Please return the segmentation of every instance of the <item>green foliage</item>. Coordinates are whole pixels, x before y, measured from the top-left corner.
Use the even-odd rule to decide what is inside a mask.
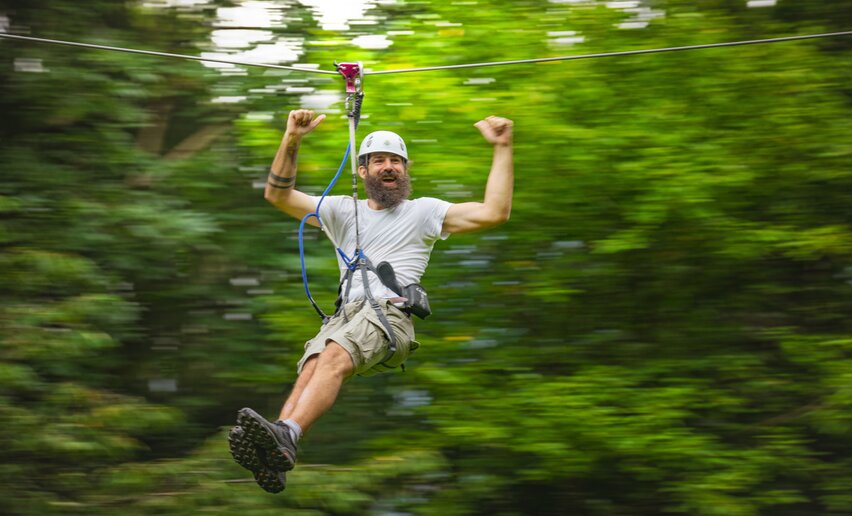
[[[482,198],[491,153],[471,124],[495,113],[515,120],[516,191],[511,222],[487,233],[455,236],[437,245],[425,281],[436,315],[418,326],[419,348],[405,374],[351,380],[337,405],[306,438],[284,495],[268,496],[229,457],[222,428],[244,404],[273,414],[317,321],[302,294],[294,222],[265,204],[255,183],[263,182],[289,109],[315,103],[329,118],[302,144],[299,189],[318,194],[336,170],[348,140],[340,101],[323,107],[317,93],[340,97],[339,80],[282,71],[213,72],[196,63],[6,42],[0,81],[2,179],[0,183],[0,329],[1,497],[13,502],[9,513],[183,513],[199,511],[312,514],[410,513],[415,514],[842,514],[852,512],[850,338],[852,231],[847,213],[852,202],[849,39],[845,38],[572,62],[367,77],[362,132],[390,127],[409,141],[415,194],[460,202]],[[651,11],[629,11],[603,3],[533,0],[508,4],[403,2],[373,6],[374,24],[343,33],[321,30],[303,6],[283,1],[287,24],[270,32],[307,45],[300,62],[363,61],[370,70],[697,44],[845,29],[849,2],[781,1],[773,8],[746,8],[744,1],[654,2]],[[13,2],[6,16],[35,35],[185,53],[208,47],[216,1],[194,10],[108,2]],[[331,307],[338,272],[331,248],[313,228],[305,241],[312,289],[321,305]],[[219,136],[177,160],[170,152],[204,129]],[[358,48],[351,36],[390,34],[387,49]],[[44,73],[15,71],[15,59],[41,59]],[[237,105],[210,102],[219,95],[246,96]],[[642,30],[617,28],[629,21],[648,22]],[[333,193],[348,193],[345,176]]]

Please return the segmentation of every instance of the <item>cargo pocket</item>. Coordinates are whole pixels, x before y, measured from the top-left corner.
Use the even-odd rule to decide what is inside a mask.
[[[364,314],[359,314],[353,318],[349,324],[345,327],[344,334],[345,338],[351,343],[351,348],[350,353],[354,353],[352,357],[356,367],[356,371],[365,367],[378,360],[386,353],[386,346],[387,338],[385,332]]]
[[[392,306],[386,306],[385,314],[396,338],[396,351],[385,360],[388,353],[386,349],[366,371],[358,374],[362,376],[369,376],[397,369],[410,355],[419,345],[414,339],[413,325],[404,313]],[[365,316],[371,324],[380,330],[384,338],[385,343],[389,346],[390,340],[387,330],[373,309],[365,311]]]

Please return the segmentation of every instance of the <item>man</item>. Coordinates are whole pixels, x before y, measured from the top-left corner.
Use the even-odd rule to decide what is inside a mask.
[[[271,423],[249,408],[239,410],[237,424],[229,434],[230,449],[237,463],[252,471],[258,484],[268,492],[279,492],[285,488],[285,473],[295,466],[298,439],[333,405],[344,382],[355,374],[368,375],[397,366],[417,347],[410,315],[398,307],[401,297],[370,272],[367,286],[380,307],[381,315],[367,301],[361,273],[354,276],[347,302],[320,330],[316,337],[306,343],[304,355],[298,365],[298,378],[276,421]],[[434,243],[452,233],[464,233],[493,227],[509,219],[513,189],[512,122],[506,118],[489,117],[474,124],[494,147],[493,160],[483,201],[454,204],[434,198],[407,200],[411,190],[407,150],[401,137],[388,131],[377,131],[367,136],[360,147],[358,173],[364,183],[367,199],[359,201],[357,218],[363,252],[373,263],[390,262],[401,285],[417,283],[424,272]],[[319,198],[295,190],[297,155],[302,139],[324,120],[325,115],[316,116],[310,110],[296,110],[289,113],[286,131],[273,162],[264,197],[276,207],[297,219],[316,211]],[[355,208],[351,196],[333,196],[325,199],[321,205],[320,214],[325,232],[334,245],[348,254],[355,249]],[[347,270],[345,262],[339,257],[342,274]],[[393,333],[396,349],[391,346],[390,329]]]

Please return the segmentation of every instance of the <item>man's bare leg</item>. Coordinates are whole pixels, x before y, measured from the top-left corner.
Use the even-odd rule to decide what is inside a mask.
[[[240,435],[229,436],[232,453],[239,464],[253,471],[260,486],[271,492],[278,492],[284,488],[284,478],[283,473],[293,468],[296,462],[297,443],[302,433],[310,428],[314,422],[333,406],[343,382],[354,373],[354,365],[348,352],[337,343],[330,341],[319,357],[312,357],[305,365],[281,413],[289,418],[273,424],[251,409],[245,407],[238,412],[237,425]]]
[[[354,365],[348,351],[332,340],[316,360],[315,367],[296,400],[292,411],[287,411],[287,406],[294,395],[290,396],[282,413],[286,412],[287,418],[296,422],[301,428],[304,433],[326,412],[333,406],[343,382],[354,374]]]
[[[319,354],[312,356],[306,360],[298,377],[296,382],[287,399],[281,409],[279,416],[280,420],[288,419],[292,413],[300,396],[309,382],[315,370]]]
[[[248,437],[238,417],[238,425],[232,429],[229,435],[229,448],[236,462],[253,473],[256,481],[264,490],[274,493],[280,492],[285,488],[286,480],[284,471],[270,469],[268,465],[260,457],[257,445],[253,440]],[[317,365],[319,355],[317,354],[307,359],[300,372],[296,382],[280,412],[280,419],[287,419],[305,388],[309,382]],[[244,422],[249,420],[243,418]]]

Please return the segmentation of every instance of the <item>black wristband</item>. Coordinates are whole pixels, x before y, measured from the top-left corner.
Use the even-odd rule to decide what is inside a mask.
[[[290,189],[294,187],[294,185],[293,184],[287,185],[279,185],[269,182],[271,183],[267,183],[268,186],[279,189]]]

